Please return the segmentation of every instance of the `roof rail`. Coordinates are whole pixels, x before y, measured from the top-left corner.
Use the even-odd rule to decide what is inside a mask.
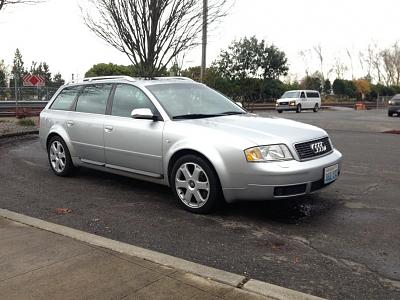
[[[156,77],[153,79],[160,80],[178,80],[189,81],[193,82],[194,81],[190,78],[186,77],[175,76],[171,76],[169,77]]]
[[[144,78],[146,77],[138,78],[131,77],[129,76],[118,75],[114,76],[104,76],[92,77],[88,77],[83,79],[83,82],[90,82],[104,80],[117,80],[119,79],[131,81],[146,80],[177,80],[188,81],[193,82],[193,80],[187,77],[180,77],[176,76],[168,77],[164,77]]]
[[[92,77],[88,77],[83,79],[84,82],[89,82],[102,80],[113,79],[123,79],[131,81],[135,81],[135,78],[129,76],[125,76],[119,75],[121,76],[104,76]]]

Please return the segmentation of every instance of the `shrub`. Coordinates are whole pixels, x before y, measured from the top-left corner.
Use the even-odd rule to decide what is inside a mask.
[[[17,122],[18,125],[27,127],[36,126],[35,122],[31,119],[22,119]]]

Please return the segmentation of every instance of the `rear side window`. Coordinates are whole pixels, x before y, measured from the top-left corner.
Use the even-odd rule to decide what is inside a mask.
[[[82,87],[76,86],[72,87],[65,88],[60,92],[55,100],[51,106],[50,109],[59,110],[71,110],[75,99],[79,92],[81,88]]]
[[[96,85],[91,85],[85,86],[77,101],[76,107],[76,111],[79,112],[99,114],[105,114],[106,110],[107,102],[112,86],[112,84],[98,84]]]
[[[319,94],[315,92],[307,92],[307,98],[319,98]]]
[[[122,84],[117,86],[114,94],[112,110],[111,115],[125,117],[130,117],[133,109],[142,108],[148,108],[156,115],[156,109],[152,102],[148,98],[141,90],[131,85]]]

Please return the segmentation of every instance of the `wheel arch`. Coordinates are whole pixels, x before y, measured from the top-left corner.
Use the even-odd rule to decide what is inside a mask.
[[[222,189],[221,180],[221,171],[222,173],[220,159],[218,159],[218,164],[217,168],[214,162],[205,154],[197,150],[190,148],[182,148],[178,150],[177,150],[173,153],[168,161],[168,164],[166,169],[167,173],[168,183],[170,187],[171,185],[171,175],[172,169],[177,160],[182,157],[186,155],[194,155],[199,157],[205,160],[209,165],[215,173],[219,184]]]
[[[57,127],[53,127],[49,132],[46,138],[46,151],[47,151],[50,140],[55,136],[57,136],[61,137],[67,146],[70,153],[71,157],[74,157],[75,156],[75,152],[71,142],[67,133],[61,126],[55,126]]]
[[[174,165],[178,159],[186,155],[193,155],[198,156],[205,160],[207,162],[217,175],[217,177],[219,177],[217,172],[213,164],[207,156],[200,152],[199,151],[188,148],[178,149],[175,153],[174,152],[168,162],[167,172],[168,180],[169,185],[171,182],[171,172]]]

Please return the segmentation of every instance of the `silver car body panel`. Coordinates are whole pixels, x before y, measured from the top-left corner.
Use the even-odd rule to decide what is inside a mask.
[[[145,86],[153,84],[163,84],[163,81],[142,81],[132,82],[120,79],[112,82],[131,84],[141,89],[153,103],[162,117],[162,121],[143,120],[105,115],[84,114],[71,111],[58,111],[49,109],[57,94],[51,100],[41,114],[40,139],[44,148],[51,134],[58,134],[64,139],[71,154],[74,164],[162,184],[169,185],[168,175],[171,167],[170,163],[175,154],[189,151],[196,152],[205,157],[213,166],[219,178],[226,202],[242,200],[265,200],[286,197],[273,195],[275,187],[305,184],[307,189],[300,194],[312,193],[312,184],[322,179],[324,168],[336,164],[341,165],[342,154],[335,149],[327,154],[311,160],[301,161],[294,147],[295,144],[329,136],[325,131],[317,127],[290,120],[278,118],[265,118],[250,114],[186,120],[171,120],[160,104]],[[245,159],[244,150],[253,147],[272,144],[286,144],[295,160],[285,161],[250,163]],[[74,121],[73,126],[68,126],[67,121]],[[78,84],[91,84],[91,81]],[[110,83],[110,79],[103,82]],[[75,129],[69,130],[76,125]]]

